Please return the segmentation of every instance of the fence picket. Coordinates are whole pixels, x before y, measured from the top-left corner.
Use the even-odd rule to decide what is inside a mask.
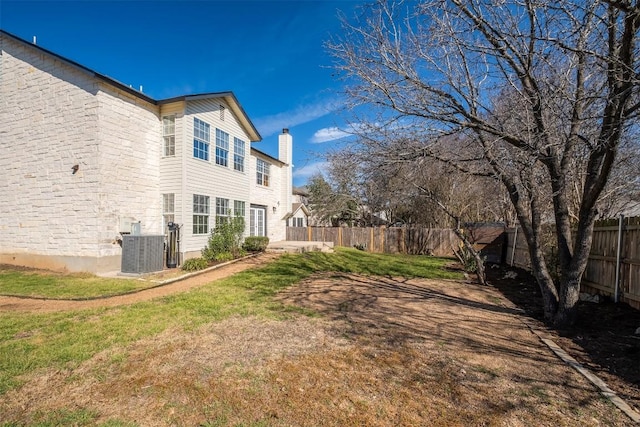
[[[614,298],[615,294],[617,252],[618,238],[618,219],[610,219],[597,222],[594,227],[592,239],[592,246],[587,266],[582,279],[581,291],[586,292],[605,295]],[[620,258],[619,285],[620,300],[627,303],[636,309],[640,309],[640,217],[624,218],[623,226]],[[519,231],[517,238],[513,265],[522,268],[529,269],[529,256],[524,236]],[[509,248],[513,248],[515,229],[511,228],[506,230]]]
[[[427,254],[437,256],[454,257],[454,249],[459,246],[460,240],[451,229],[433,229],[412,227],[287,227],[287,240],[296,241],[324,241],[333,242],[335,246],[356,247],[362,247],[371,252],[418,254]],[[476,249],[491,248],[490,262],[500,262],[504,226],[498,225],[471,227],[469,231],[471,239],[475,243]]]

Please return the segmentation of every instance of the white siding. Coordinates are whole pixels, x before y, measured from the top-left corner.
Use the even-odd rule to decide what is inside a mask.
[[[164,115],[175,115],[175,156],[164,157],[163,152],[164,142],[162,136],[160,139],[160,194],[171,193],[175,194],[175,222],[179,224],[184,224],[183,213],[183,208],[185,201],[183,192],[185,183],[183,174],[184,168],[185,156],[190,154],[188,148],[185,144],[185,139],[186,129],[189,125],[186,121],[184,114],[185,103],[181,101],[161,106],[160,121]],[[186,203],[191,203],[190,198]]]
[[[183,148],[185,153],[184,166],[185,175],[184,198],[182,222],[183,226],[182,233],[183,252],[198,252],[207,244],[208,235],[192,235],[192,195],[197,194],[210,196],[210,227],[214,225],[215,211],[215,198],[219,197],[229,199],[231,208],[234,200],[244,201],[248,210],[249,202],[249,149],[250,145],[248,136],[228,106],[222,99],[215,98],[203,100],[188,101],[184,118],[184,135]],[[210,125],[210,132],[209,161],[193,158],[193,122],[195,117]],[[230,137],[228,167],[215,164],[215,133],[216,127],[228,133]],[[245,169],[242,173],[233,169],[233,140],[234,136],[245,141]],[[219,105],[225,106],[224,120],[220,119]]]
[[[295,218],[299,218],[303,219],[303,226],[308,226],[308,223],[307,216],[304,212],[303,209],[297,209],[289,219],[289,226],[293,226],[293,219]]]

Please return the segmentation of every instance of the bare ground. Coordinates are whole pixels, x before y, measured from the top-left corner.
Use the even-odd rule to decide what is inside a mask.
[[[553,340],[572,356],[606,382],[615,392],[638,410],[640,406],[640,335],[635,333],[640,327],[640,311],[622,303],[616,304],[606,298],[601,298],[601,303],[583,302],[578,303],[578,321],[572,329],[548,332],[553,335]],[[542,300],[538,285],[527,271],[496,266],[487,270],[492,285],[513,304],[526,312],[528,316],[539,320],[543,318],[542,307]],[[507,271],[516,272],[516,277],[506,275]]]
[[[323,426],[361,425],[366,426],[631,426],[630,420],[606,400],[583,377],[557,359],[521,321],[522,311],[517,310],[511,292],[522,297],[525,293],[502,282],[496,287],[483,287],[467,282],[371,277],[343,273],[316,275],[278,295],[281,302],[306,307],[322,314],[317,319],[295,315],[283,321],[236,317],[207,325],[193,332],[169,331],[123,348],[111,348],[73,369],[41,371],[28,377],[23,387],[0,397],[0,420],[29,425],[39,423],[43,415],[52,411],[84,409],[93,413],[93,424],[116,420],[143,426],[220,426],[224,425]],[[611,372],[611,388],[627,387],[625,395],[637,409],[637,385]],[[200,276],[178,286],[197,286],[215,278]],[[571,338],[554,335],[560,341]]]

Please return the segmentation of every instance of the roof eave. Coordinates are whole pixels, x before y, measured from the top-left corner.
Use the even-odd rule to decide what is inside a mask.
[[[251,142],[258,142],[263,139],[241,105],[233,92],[229,91],[221,92],[187,95],[166,99],[158,101],[159,104],[165,104],[180,101],[192,101],[206,99],[215,99],[220,98],[224,99],[240,122],[247,133]]]
[[[288,166],[288,164],[270,155],[252,147],[251,148],[251,153],[253,154],[257,154],[259,155],[267,158],[274,163],[276,163],[280,165],[281,166]]]
[[[157,101],[143,93],[117,80],[103,74],[97,72],[83,65],[62,56],[35,44],[31,43],[4,30],[0,30],[0,32],[11,39],[31,48],[35,49],[40,52],[61,61],[70,66],[76,69],[100,80],[106,83],[143,100],[154,105],[157,105]]]
[[[165,104],[182,100],[185,101],[210,98],[223,98],[227,103],[238,118],[249,137],[251,142],[258,142],[263,139],[235,96],[233,92],[229,91],[194,95],[185,95],[158,101],[135,89],[130,86],[110,77],[95,71],[81,64],[27,41],[4,30],[0,29],[0,33],[10,38],[15,41],[61,61],[70,66],[110,85],[154,105],[158,105]]]

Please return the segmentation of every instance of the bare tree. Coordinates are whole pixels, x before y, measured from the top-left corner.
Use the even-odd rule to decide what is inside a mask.
[[[405,217],[407,225],[420,225],[432,227],[450,227],[460,240],[462,248],[453,248],[455,254],[468,271],[475,271],[479,282],[484,285],[486,281],[484,261],[481,254],[474,246],[473,229],[476,222],[484,222],[503,221],[508,210],[504,210],[499,195],[503,193],[494,180],[474,177],[461,173],[448,165],[429,158],[418,159],[413,162],[406,161],[391,166],[363,156],[359,162],[363,176],[384,177],[384,182],[396,184],[391,187],[404,202],[404,212],[398,212],[397,218]],[[389,188],[381,187],[381,195],[390,197]],[[352,153],[350,158],[357,159],[359,155]]]
[[[633,139],[625,142],[619,149],[615,167],[601,198],[598,215],[599,219],[605,219],[615,217],[629,210],[638,212],[638,202],[640,202],[640,141],[634,137]]]
[[[574,323],[580,283],[590,251],[593,225],[598,213],[598,203],[612,173],[621,141],[633,130],[633,121],[638,110],[638,58],[637,45],[640,11],[637,0],[569,0],[557,3],[544,0],[424,0],[418,3],[388,2],[380,1],[364,9],[354,22],[343,19],[344,35],[327,44],[341,76],[349,83],[347,91],[354,106],[367,105],[366,121],[357,116],[360,148],[370,158],[382,159],[390,164],[432,156],[466,173],[493,178],[502,183],[508,194],[529,247],[532,269],[543,295],[545,318],[560,327]],[[541,229],[546,222],[555,226],[559,278],[554,281],[545,261]],[[579,193],[572,214],[572,196],[577,181]]]

